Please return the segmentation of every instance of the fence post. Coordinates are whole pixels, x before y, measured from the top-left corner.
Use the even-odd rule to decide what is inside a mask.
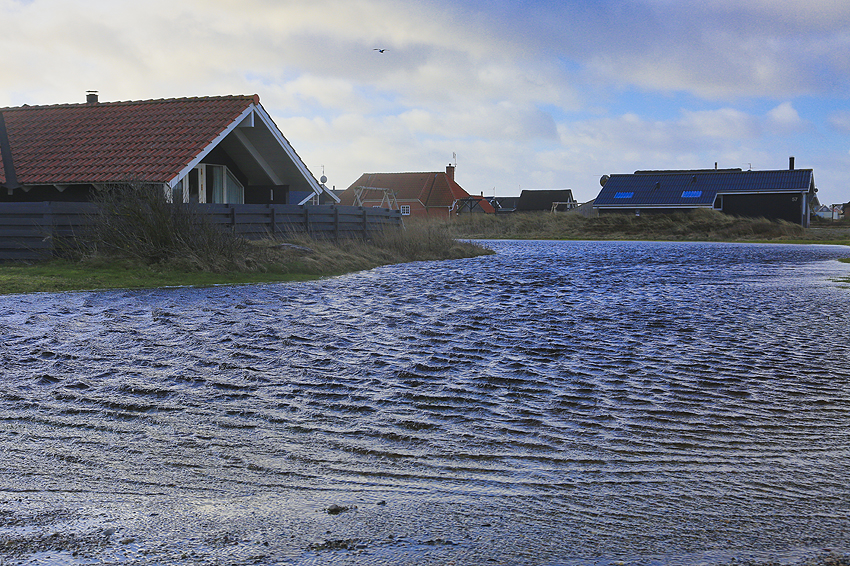
[[[50,245],[50,247],[48,252],[51,258],[55,252],[55,245],[56,231],[53,214],[53,206],[51,202],[44,202],[43,205],[44,211],[42,215],[42,224],[40,228],[48,234]]]
[[[231,222],[232,229],[235,234],[236,232],[237,218],[237,214],[235,206],[232,204],[227,206],[231,207],[230,208]]]
[[[305,230],[308,235],[312,235],[311,227],[309,217],[309,205],[303,205],[304,215]]]
[[[339,208],[335,206],[333,207],[334,213],[334,237],[335,241],[339,240],[340,233],[340,229]]]
[[[276,235],[276,209],[275,205],[271,204],[269,205],[270,211],[270,226],[271,236],[274,238]]]

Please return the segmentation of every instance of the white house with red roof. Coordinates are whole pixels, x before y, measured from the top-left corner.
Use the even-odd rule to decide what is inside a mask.
[[[401,211],[402,216],[447,218],[454,214],[465,212],[474,212],[495,213],[494,207],[482,196],[471,196],[454,179],[455,166],[448,165],[445,172],[365,173],[359,178],[340,195],[340,204],[347,205],[387,208]]]
[[[176,201],[210,203],[298,204],[338,202],[338,198],[317,181],[260,103],[259,96],[220,96],[116,102],[100,102],[96,94],[90,93],[85,104],[72,104],[0,108],[0,201],[89,201],[93,188],[127,182],[160,183]]]

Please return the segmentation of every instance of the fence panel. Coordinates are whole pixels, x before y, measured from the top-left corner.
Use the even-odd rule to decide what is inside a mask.
[[[52,230],[49,203],[8,203],[0,207],[0,258],[15,260],[34,260],[48,258],[53,254]]]
[[[328,205],[309,206],[289,205],[201,204],[192,206],[194,211],[204,215],[209,222],[224,229],[228,229],[248,239],[258,239],[305,234],[315,238],[330,239],[365,238],[385,228],[403,226],[400,212],[385,209]],[[81,202],[32,202],[28,203],[0,203],[0,260],[24,260],[49,258],[54,252],[54,241],[83,236],[97,214],[96,204]]]

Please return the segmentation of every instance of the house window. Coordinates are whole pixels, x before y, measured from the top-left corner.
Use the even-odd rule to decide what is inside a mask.
[[[244,187],[226,166],[218,165],[207,165],[211,185],[212,203],[231,204],[240,204],[244,203]]]
[[[634,194],[633,192],[616,192],[614,196],[615,199],[626,199],[631,198],[635,195]]]
[[[701,197],[702,193],[702,191],[683,191],[682,196],[682,198],[697,198]]]
[[[401,205],[400,208],[401,215],[410,215],[411,211],[411,209],[410,205]]]
[[[170,195],[166,194],[167,199],[169,202],[180,203],[184,202],[183,189],[184,183],[182,179],[178,181],[172,189]]]

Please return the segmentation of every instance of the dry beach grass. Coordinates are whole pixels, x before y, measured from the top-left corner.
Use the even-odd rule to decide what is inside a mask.
[[[752,242],[819,243],[850,244],[850,221],[832,222],[814,221],[811,228],[806,229],[798,224],[782,221],[773,221],[762,218],[745,218],[730,216],[714,210],[697,210],[689,213],[649,214],[638,217],[626,214],[596,216],[574,211],[563,213],[519,213],[492,215],[463,215],[441,225],[456,237],[490,239],[560,239],[591,240],[596,239],[617,240],[730,241]]]

